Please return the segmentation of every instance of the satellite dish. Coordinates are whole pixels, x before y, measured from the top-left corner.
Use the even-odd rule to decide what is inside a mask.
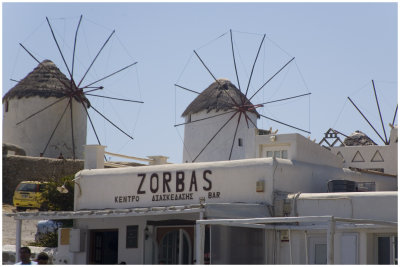
[[[67,188],[66,189],[65,185],[61,185],[63,186],[57,187],[57,191],[58,191],[63,194],[65,194],[69,192]]]

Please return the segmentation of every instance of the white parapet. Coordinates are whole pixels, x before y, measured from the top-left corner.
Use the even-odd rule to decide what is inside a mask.
[[[105,146],[97,145],[85,145],[84,148],[84,169],[103,169],[104,167],[104,162]]]

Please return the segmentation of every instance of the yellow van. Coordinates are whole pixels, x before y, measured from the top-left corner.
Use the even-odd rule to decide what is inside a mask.
[[[41,208],[41,194],[45,189],[47,182],[31,181],[21,181],[14,192],[13,199],[13,203],[17,210],[25,210],[28,208]]]

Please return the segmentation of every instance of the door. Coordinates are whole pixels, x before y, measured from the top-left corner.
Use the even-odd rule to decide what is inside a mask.
[[[193,227],[159,227],[157,230],[158,242],[159,264],[191,264],[193,261],[193,251],[192,240],[191,235],[193,238]]]
[[[105,230],[92,230],[90,233],[91,242],[90,251],[90,264],[118,264],[118,229],[107,229]]]
[[[319,264],[319,265],[323,264],[327,264],[327,249],[326,236],[323,235],[319,236],[315,235],[317,236],[310,236],[308,242],[309,246],[308,250],[309,252],[309,264]]]

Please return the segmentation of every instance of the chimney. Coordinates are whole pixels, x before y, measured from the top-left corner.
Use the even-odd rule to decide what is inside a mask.
[[[84,169],[103,169],[104,167],[104,160],[105,146],[97,145],[85,145],[84,148]]]

